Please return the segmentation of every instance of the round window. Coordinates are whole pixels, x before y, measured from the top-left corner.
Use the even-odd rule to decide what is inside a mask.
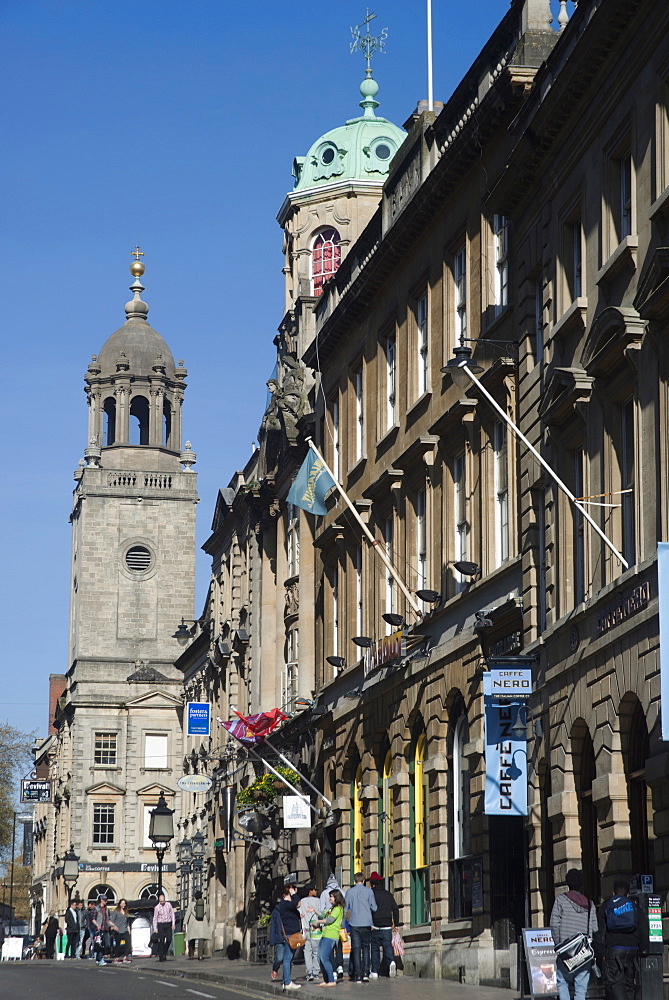
[[[137,545],[130,548],[126,553],[125,559],[127,568],[133,572],[140,573],[146,572],[151,567],[151,554],[147,548]]]
[[[332,163],[335,156],[335,149],[331,147],[327,147],[322,153],[321,158],[323,164],[328,165]]]
[[[390,158],[391,154],[391,150],[389,146],[385,143],[381,143],[375,147],[375,152],[377,157],[382,160],[386,160]]]

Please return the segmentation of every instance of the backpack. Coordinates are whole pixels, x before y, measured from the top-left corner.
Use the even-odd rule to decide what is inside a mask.
[[[611,898],[606,902],[604,911],[607,929],[616,932],[631,932],[635,930],[637,925],[636,909],[634,901],[624,896],[617,896]]]
[[[204,920],[205,914],[205,905],[203,899],[198,899],[195,903],[195,908],[194,912],[196,921],[200,921]]]

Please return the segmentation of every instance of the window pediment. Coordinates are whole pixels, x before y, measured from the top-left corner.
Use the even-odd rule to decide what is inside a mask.
[[[125,789],[109,782],[100,782],[86,789],[85,792],[88,795],[102,795],[121,796],[126,794]]]
[[[581,359],[582,368],[591,376],[595,377],[608,374],[621,365],[626,359],[626,352],[629,347],[638,347],[642,340],[646,329],[646,324],[635,308],[627,307],[608,307],[597,316],[592,325],[585,343]]]
[[[669,247],[659,247],[654,250],[649,263],[640,277],[635,298],[633,303],[634,307],[643,319],[665,319],[669,314]]]
[[[562,425],[576,414],[584,404],[589,403],[591,395],[594,377],[590,376],[581,368],[572,367],[562,368],[558,367],[552,370],[548,379],[543,399],[540,408],[540,415],[543,421],[551,425]]]

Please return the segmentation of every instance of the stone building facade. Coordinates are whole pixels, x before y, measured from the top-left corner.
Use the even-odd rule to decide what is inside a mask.
[[[113,899],[135,899],[156,889],[156,856],[148,836],[149,813],[161,794],[173,803],[183,755],[181,730],[182,694],[181,674],[174,668],[174,630],[182,617],[192,617],[194,597],[196,477],[191,468],[196,458],[189,445],[181,450],[181,409],[187,372],[181,362],[177,366],[165,341],[147,322],[148,305],[141,299],[143,264],[137,260],[131,265],[133,298],[126,306],[126,323],[109,338],[90,364],[85,378],[89,412],[88,447],[77,471],[72,514],[72,561],[69,664],[63,691],[56,703],[48,759],[54,793],[53,832],[49,837],[51,856],[43,860],[51,878],[42,909],[61,908],[67,897],[61,877],[62,859],[71,843],[80,859],[79,895],[96,897],[103,886]],[[166,855],[164,887],[173,899],[176,889],[175,862]]]
[[[653,872],[660,891],[666,883],[664,813],[666,753],[660,740],[656,550],[667,531],[661,472],[666,434],[666,359],[663,345],[666,164],[666,12],[659,3],[592,2],[552,26],[548,3],[514,3],[438,116],[420,115],[391,166],[379,210],[323,292],[315,311],[315,342],[303,355],[307,365],[320,365],[317,422],[322,450],[360,513],[413,591],[435,591],[417,620],[337,499],[314,530],[323,565],[316,581],[316,659],[324,707],[316,775],[335,805],[336,824],[314,828],[321,875],[337,865],[346,884],[357,868],[381,870],[401,904],[406,972],[483,983],[515,983],[517,939],[522,926],[545,926],[568,867],[583,865],[588,891],[599,900],[619,873]],[[533,665],[534,687],[527,730],[529,817],[492,817],[484,813],[485,753],[482,677],[492,657],[520,655]],[[471,352],[484,388],[536,446],[623,554],[628,569],[611,553],[475,385],[462,390],[444,371],[456,348]],[[404,654],[379,663],[361,657],[352,637],[383,639],[388,611],[406,618]],[[342,654],[350,665],[333,680],[326,656]]]

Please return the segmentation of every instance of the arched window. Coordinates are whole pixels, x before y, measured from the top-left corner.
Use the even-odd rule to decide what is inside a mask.
[[[339,233],[334,228],[328,228],[318,233],[314,239],[312,246],[312,259],[311,263],[312,277],[312,287],[313,295],[317,297],[321,295],[324,283],[337,271],[341,261],[341,249]]]
[[[148,445],[149,441],[149,405],[148,400],[143,396],[139,395],[132,398],[130,409],[130,445]]]
[[[116,892],[107,884],[97,884],[90,888],[87,898],[87,902],[93,902],[97,903],[99,898],[104,895],[106,897],[108,904],[116,901]]]
[[[428,799],[424,769],[426,738],[424,732],[416,732],[414,736],[410,761],[410,821],[411,837],[410,842],[411,892],[410,896],[411,924],[416,925],[428,923],[430,919],[429,898],[429,828],[427,812]]]
[[[469,723],[461,707],[452,730],[452,748],[450,782],[451,791],[450,832],[450,909],[452,919],[464,919],[471,916],[471,896],[472,880],[471,861],[468,857],[471,853],[471,833],[470,776],[469,759],[464,752],[466,746],[469,742]]]
[[[143,900],[147,900],[153,898],[157,901],[159,887],[157,883],[151,883],[143,888],[138,897]],[[169,900],[169,896],[164,886],[162,886],[161,890],[165,895],[166,900]]]
[[[163,401],[163,426],[162,443],[164,447],[171,448],[172,419],[172,412],[170,403],[168,399],[164,398]]]
[[[630,819],[630,836],[631,870],[635,872],[653,872],[653,855],[652,832],[653,815],[651,795],[646,780],[645,772],[647,759],[650,755],[649,736],[645,715],[639,700],[624,701],[621,707],[621,730]]]
[[[103,411],[104,415],[103,422],[103,447],[109,446],[115,444],[116,426],[116,401],[115,397],[111,396],[105,399],[103,406]]]
[[[363,860],[363,823],[361,794],[362,786],[362,765],[358,764],[351,783],[350,804],[350,845],[351,883],[355,873],[362,870]]]
[[[584,878],[584,891],[589,898],[597,900],[601,898],[601,879],[599,867],[598,832],[598,824],[596,806],[593,800],[592,786],[596,776],[596,765],[592,737],[582,721],[582,729],[572,734],[572,753],[575,787],[577,797],[583,874]]]
[[[379,813],[378,836],[378,871],[384,878],[388,884],[394,873],[393,834],[393,794],[389,782],[392,772],[392,759],[389,747],[383,757],[383,766],[379,774]]]

